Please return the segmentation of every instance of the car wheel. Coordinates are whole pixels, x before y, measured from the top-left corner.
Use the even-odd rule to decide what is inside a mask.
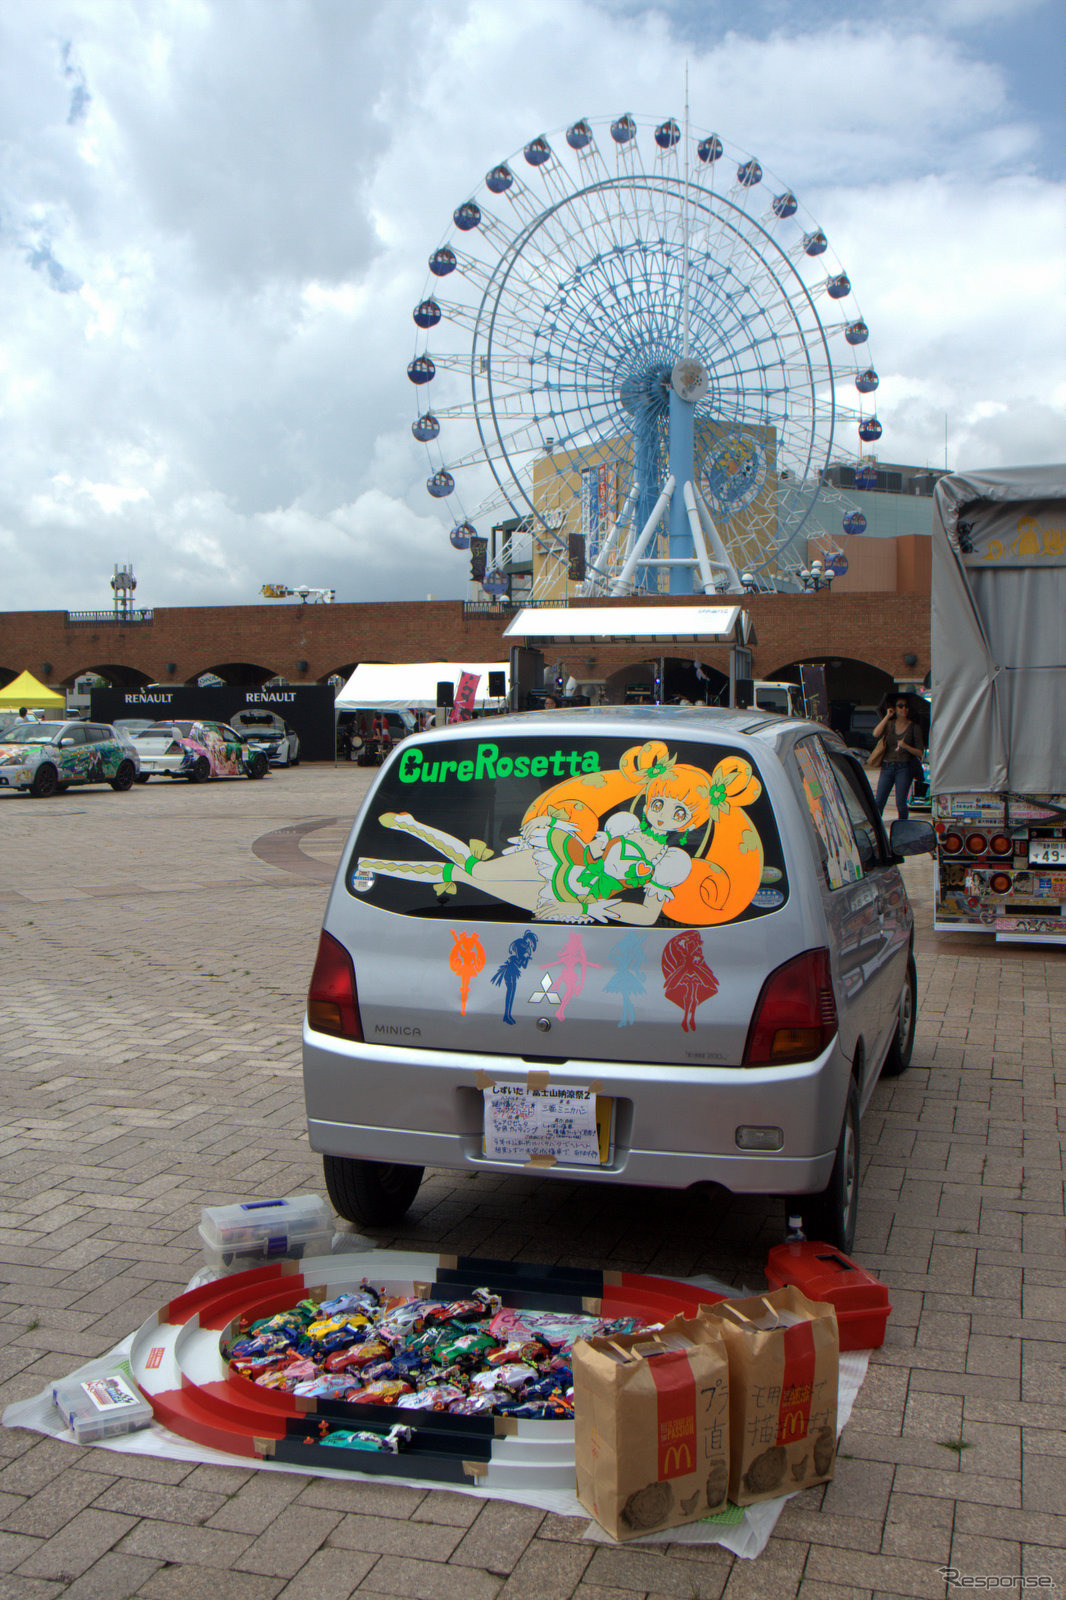
[[[70,782],[57,783],[57,793],[61,795],[66,794],[71,786]]]
[[[268,761],[261,751],[257,751],[250,757],[247,768],[249,779],[260,779],[266,776],[268,771]]]
[[[30,794],[35,797],[50,797],[58,793],[59,787],[57,768],[49,763],[44,763],[38,768],[30,787]]]
[[[334,1208],[340,1216],[357,1225],[376,1227],[399,1221],[409,1209],[419,1189],[424,1173],[424,1167],[377,1162],[325,1155],[323,1161],[326,1188]]]
[[[896,1029],[881,1071],[881,1077],[893,1078],[903,1073],[910,1064],[916,1026],[916,971],[913,955],[909,955],[904,985],[900,996]]]
[[[792,1216],[799,1212],[804,1233],[809,1240],[822,1242],[850,1256],[854,1246],[858,1207],[860,1144],[858,1091],[853,1078],[849,1086],[843,1122],[830,1181],[825,1190],[818,1194],[799,1196],[786,1203],[786,1214]]]
[[[110,780],[110,785],[114,791],[125,792],[132,788],[136,773],[133,763],[127,759],[120,763],[114,778]]]
[[[204,783],[210,778],[211,772],[210,764],[206,756],[199,756],[195,762],[190,774],[190,781],[194,783]]]
[[[134,781],[138,784],[146,784],[149,780],[151,774],[140,773],[142,774],[137,774]]]

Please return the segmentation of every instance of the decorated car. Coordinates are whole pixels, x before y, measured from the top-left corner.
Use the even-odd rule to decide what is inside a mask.
[[[140,771],[140,758],[130,739],[114,726],[76,721],[21,721],[0,735],[0,788],[27,790],[34,797],[45,797],[64,792],[74,784],[108,783],[115,791],[129,791]]]
[[[231,725],[245,742],[262,751],[269,764],[286,767],[298,764],[300,757],[300,740],[295,730],[288,726],[280,716],[270,710],[246,709],[233,714]]]
[[[230,725],[209,721],[167,721],[154,723],[136,734],[135,742],[140,758],[140,771],[136,780],[143,784],[154,775],[185,779],[192,782],[203,782],[215,777],[235,777],[243,775],[256,779],[264,777],[269,769],[266,754],[247,743]]]

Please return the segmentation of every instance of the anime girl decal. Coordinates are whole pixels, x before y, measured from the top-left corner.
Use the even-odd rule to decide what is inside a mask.
[[[625,750],[616,769],[568,777],[546,790],[527,808],[518,832],[498,856],[481,840],[465,841],[417,819],[408,811],[379,815],[380,825],[420,840],[443,860],[408,861],[359,857],[359,871],[431,882],[442,896],[465,884],[521,908],[536,920],[579,923],[612,921],[651,927],[661,916],[690,927],[730,922],[748,907],[760,884],[764,861],[763,844],[744,807],[757,801],[762,789],[748,762],[734,755],[721,759],[711,772],[679,761],[660,740]]]
[[[460,978],[461,1014],[465,1015],[471,980],[483,969],[486,959],[484,949],[477,934],[466,931],[456,932],[453,928],[452,933],[454,941],[449,960],[450,969]]]
[[[509,1025],[516,1026],[512,1011],[519,976],[526,968],[538,944],[537,935],[531,930],[527,930],[520,938],[511,942],[506,959],[491,977],[491,984],[505,988],[505,1006],[502,1020]]]

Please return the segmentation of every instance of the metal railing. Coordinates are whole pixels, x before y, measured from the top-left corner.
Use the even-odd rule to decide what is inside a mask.
[[[153,625],[155,612],[151,609],[137,609],[124,613],[117,613],[113,611],[67,611],[66,616],[66,627],[94,627],[104,625],[120,627]]]

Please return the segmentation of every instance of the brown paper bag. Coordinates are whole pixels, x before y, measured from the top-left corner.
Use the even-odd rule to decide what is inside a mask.
[[[876,743],[866,761],[865,765],[868,770],[879,770],[882,765],[886,747],[886,740],[883,735]]]
[[[578,1341],[574,1347],[575,1454],[578,1498],[606,1531],[621,1541],[697,1519],[723,1507],[728,1483],[728,1362],[722,1334],[700,1314],[693,1318],[675,1317],[659,1332]]]
[[[776,1497],[831,1479],[835,1462],[839,1343],[835,1308],[827,1303],[810,1301],[797,1287],[790,1285],[765,1295],[725,1301],[705,1309],[705,1316],[720,1323],[729,1358],[730,1404],[730,1500],[739,1506]]]

